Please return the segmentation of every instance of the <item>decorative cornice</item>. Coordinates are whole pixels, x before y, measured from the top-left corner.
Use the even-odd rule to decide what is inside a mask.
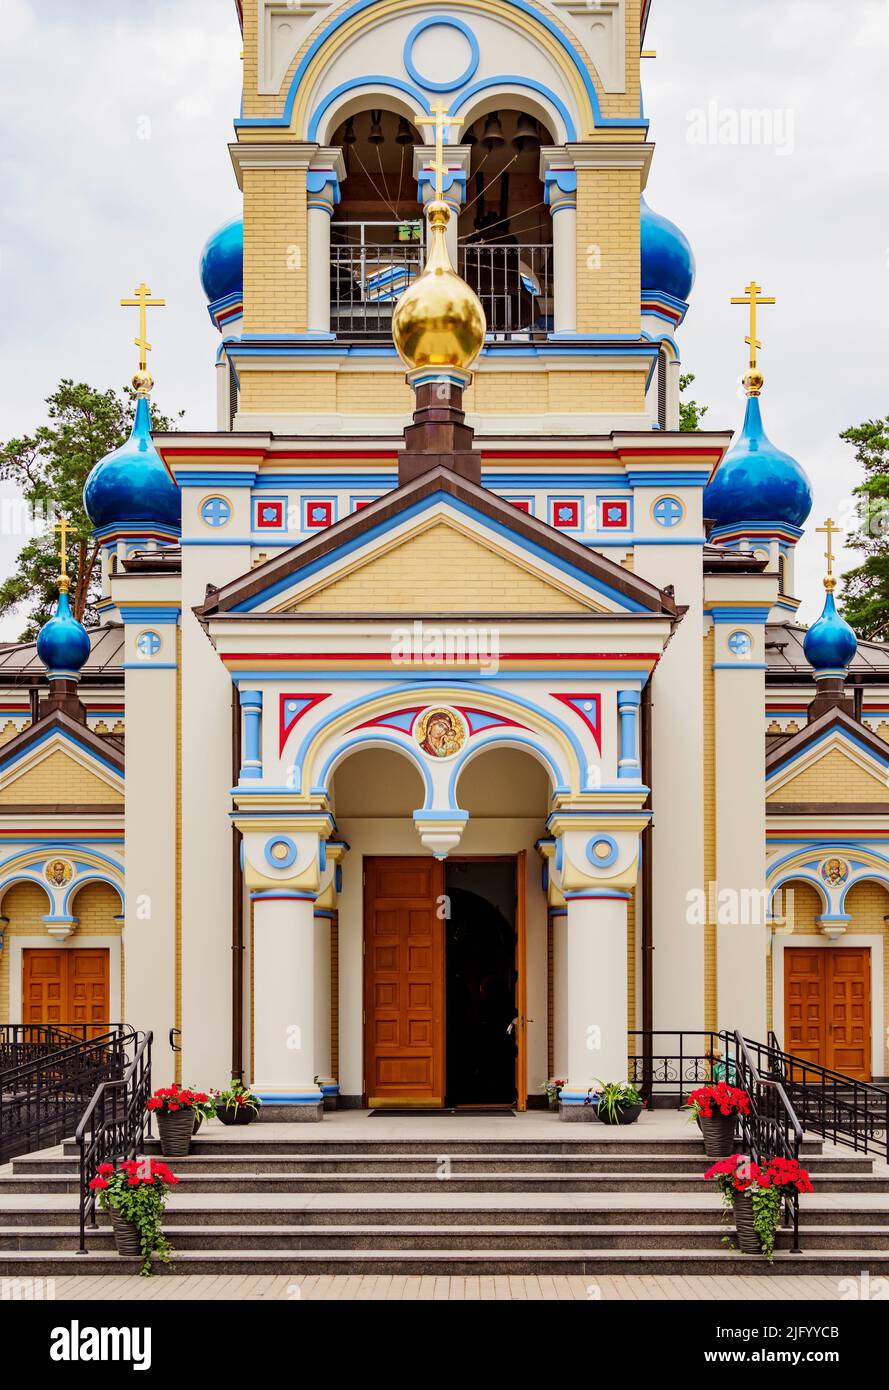
[[[239,188],[243,190],[243,171],[249,169],[308,170],[323,148],[315,142],[277,142],[232,142],[228,147]]]

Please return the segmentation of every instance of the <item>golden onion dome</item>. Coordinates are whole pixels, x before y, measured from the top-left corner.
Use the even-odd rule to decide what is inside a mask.
[[[397,351],[409,369],[428,367],[450,367],[467,371],[483,347],[486,330],[484,310],[477,296],[451,266],[445,236],[451,212],[443,201],[434,201],[428,205],[427,214],[430,236],[430,247],[424,270],[411,284],[398,301],[393,314],[392,333]]]

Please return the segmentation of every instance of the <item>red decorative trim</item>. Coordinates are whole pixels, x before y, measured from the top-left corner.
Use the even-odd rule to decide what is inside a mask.
[[[593,735],[597,748],[601,753],[601,696],[597,693],[558,694],[554,692],[550,692],[553,698],[564,704],[570,709],[582,720]],[[582,709],[577,707],[577,702],[592,702],[595,707],[595,722],[592,721]]]
[[[497,714],[495,712],[476,707],[454,706],[466,720],[471,734],[487,732],[487,728],[496,727],[514,727],[528,731],[528,727],[516,720],[507,718]],[[479,715],[488,720],[494,720],[493,724],[488,725],[485,729],[475,730],[472,726],[472,715]]]
[[[330,692],[318,694],[287,692],[279,695],[279,756],[282,754],[289,735],[300,720],[322,701],[329,697]],[[291,718],[287,723],[285,719],[285,703],[289,700],[299,700],[309,702]]]
[[[410,730],[406,731],[399,725],[388,722],[398,715],[413,715],[411,729],[415,719],[426,706],[421,705],[413,707],[406,707],[391,711],[354,726],[349,732],[355,731],[359,729],[374,727],[385,727],[392,728],[401,733],[409,733]]]
[[[220,652],[220,659],[224,661],[258,660],[281,661],[376,661],[391,662],[395,659],[391,652],[355,652],[341,653],[326,651],[322,652],[287,653],[275,652]],[[518,652],[510,655],[501,656],[500,661],[562,661],[659,662],[660,653],[652,652],[629,653],[593,652]],[[399,658],[398,665],[411,665]],[[591,698],[585,695],[579,698]]]

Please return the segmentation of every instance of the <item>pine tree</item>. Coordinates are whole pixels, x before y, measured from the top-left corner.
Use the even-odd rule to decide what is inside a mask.
[[[17,570],[0,583],[0,616],[22,610],[26,621],[19,640],[30,642],[53,611],[58,590],[58,536],[52,529],[56,517],[64,515],[70,523],[68,565],[71,581],[71,606],[76,617],[87,625],[97,622],[95,604],[98,598],[99,549],[92,538],[92,526],[83,507],[83,484],[95,463],[126,440],[131,430],[135,407],[135,392],[128,385],[120,395],[112,388],[102,392],[66,377],[47,399],[47,421],[30,434],[0,444],[0,478],[14,481],[30,514],[29,528],[35,531],[19,553]],[[172,428],[171,420],[153,410],[153,428],[160,431]],[[45,529],[36,529],[45,518]]]
[[[859,529],[849,535],[848,546],[864,553],[864,563],[843,575],[844,589],[841,606],[846,619],[862,638],[879,638],[889,636],[889,416],[883,419],[871,420],[843,432],[840,437],[854,446],[856,460],[863,468],[864,478],[853,494],[857,500]]]

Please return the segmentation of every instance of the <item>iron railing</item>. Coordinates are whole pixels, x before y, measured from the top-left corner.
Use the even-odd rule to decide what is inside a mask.
[[[750,1114],[740,1117],[744,1152],[757,1164],[764,1165],[773,1156],[798,1161],[803,1137],[803,1127],[781,1081],[761,1073],[758,1061],[768,1049],[743,1038],[737,1030],[733,1035],[725,1034],[727,1046],[726,1053],[737,1069],[737,1084],[748,1093],[750,1101]],[[795,1188],[786,1188],[783,1194],[784,1224],[791,1228],[793,1237],[791,1253],[800,1253],[799,1236],[799,1194]]]
[[[86,1227],[96,1228],[96,1194],[89,1185],[101,1163],[118,1164],[123,1158],[136,1158],[143,1148],[146,1132],[150,1133],[150,1112],[145,1109],[151,1093],[151,1058],[152,1032],[137,1036],[134,1056],[119,1078],[103,1080],[97,1087],[75,1131],[75,1142],[79,1150],[79,1253],[86,1253]]]
[[[485,312],[489,335],[545,338],[552,327],[552,246],[544,244],[492,245],[476,243],[461,245],[458,258],[460,274],[479,296]],[[331,331],[343,338],[389,338],[394,303],[424,267],[425,249],[419,242],[373,244],[361,242],[330,246],[331,308]]]
[[[492,245],[481,243],[464,243],[459,249],[459,272],[480,298],[486,317],[488,333],[496,336],[545,337],[553,328],[552,245],[546,244]]]
[[[628,1079],[638,1086],[648,1104],[661,1102],[679,1107],[685,1104],[691,1091],[714,1080],[727,1079],[725,1056],[727,1048],[727,1034],[713,1030],[631,1030],[628,1035]]]
[[[0,1026],[0,1073],[34,1060],[85,1038],[84,1025],[5,1024]],[[103,1024],[98,1027],[99,1032],[107,1031],[111,1025]]]
[[[781,1081],[803,1125],[838,1144],[866,1153],[874,1153],[889,1161],[889,1094],[879,1087],[852,1078],[786,1052],[780,1046],[774,1033],[770,1031],[768,1044],[747,1042],[747,1046],[755,1055],[759,1068]]]
[[[58,1143],[69,1135],[99,1083],[123,1075],[136,1034],[124,1025],[112,1025],[96,1036],[46,1051],[38,1041],[33,1044],[40,1052],[17,1065],[6,1067],[0,1073],[0,1163],[16,1156]]]

